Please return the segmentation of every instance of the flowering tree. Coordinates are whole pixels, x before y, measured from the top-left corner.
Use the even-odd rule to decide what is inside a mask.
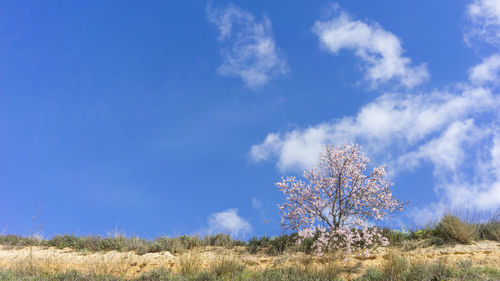
[[[299,232],[298,244],[305,238],[312,237],[318,232],[318,238],[313,246],[319,255],[329,246],[338,247],[345,247],[349,253],[354,245],[357,251],[379,242],[383,245],[388,244],[388,240],[381,235],[376,228],[370,229],[366,227],[369,220],[379,220],[388,216],[391,212],[402,209],[403,205],[400,201],[394,198],[390,190],[392,183],[386,176],[386,172],[383,166],[373,168],[370,174],[366,172],[369,160],[361,151],[358,145],[349,144],[335,147],[327,145],[321,153],[319,163],[308,172],[304,172],[304,178],[309,182],[305,182],[294,177],[281,178],[283,180],[275,184],[287,197],[285,202],[279,205],[282,215],[282,227]],[[363,227],[363,229],[355,228],[350,227]]]

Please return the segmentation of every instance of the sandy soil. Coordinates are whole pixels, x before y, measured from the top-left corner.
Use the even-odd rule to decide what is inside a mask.
[[[347,274],[343,277],[349,280],[358,276],[366,269],[370,267],[378,267],[384,262],[384,258],[389,252],[403,256],[412,261],[420,261],[429,262],[440,260],[447,263],[451,263],[461,260],[470,260],[477,265],[486,265],[500,269],[500,243],[492,241],[482,241],[467,245],[460,245],[441,247],[418,247],[412,250],[404,250],[400,248],[379,248],[375,250],[367,257],[363,255],[354,255],[347,259],[334,259],[330,257],[312,258],[300,253],[288,253],[278,256],[269,256],[263,253],[250,255],[244,247],[235,247],[231,249],[212,247],[199,248],[181,255],[174,255],[168,252],[152,253],[141,255],[131,252],[115,252],[117,251],[94,253],[77,252],[71,249],[61,249],[41,247],[30,247],[19,249],[10,249],[0,245],[0,268],[6,268],[33,265],[49,271],[55,271],[76,270],[87,273],[96,273],[111,274],[126,277],[135,277],[154,268],[162,267],[176,271],[181,263],[192,260],[198,262],[204,267],[208,267],[215,261],[222,259],[232,259],[246,265],[247,268],[254,270],[284,266],[306,266],[319,267],[332,262],[344,266],[353,268],[353,272]]]

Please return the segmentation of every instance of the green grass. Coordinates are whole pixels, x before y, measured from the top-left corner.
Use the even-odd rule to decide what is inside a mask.
[[[322,271],[318,272],[306,272],[291,268],[285,268],[283,269],[271,269],[258,272],[253,272],[245,270],[232,272],[222,275],[217,272],[211,272],[205,271],[195,274],[188,275],[174,274],[162,269],[154,270],[143,274],[139,277],[134,279],[125,279],[109,276],[97,276],[87,275],[76,272],[72,272],[56,274],[33,273],[13,271],[0,271],[0,280],[5,281],[26,281],[30,280],[45,281],[120,281],[168,281],[173,280],[184,281],[212,281],[226,280],[229,281],[235,280],[248,281],[255,280],[282,281],[309,281],[344,280],[335,275],[331,275],[331,273]]]
[[[431,263],[410,263],[405,259],[394,255],[390,255],[385,265],[380,269],[371,268],[367,270],[365,274],[357,280],[362,281],[389,281],[393,280],[418,281],[447,280],[476,280],[474,281],[500,280],[500,270],[488,267],[481,267],[473,266],[471,261],[464,260],[452,265],[448,265],[438,261]]]
[[[205,246],[213,246],[226,247],[243,246],[247,244],[241,241],[232,239],[228,234],[218,234],[217,235],[207,236],[201,238],[197,236],[161,237],[156,238],[152,240],[148,240],[135,237],[126,237],[122,235],[116,235],[107,237],[95,236],[57,235],[50,239],[46,240],[42,240],[14,235],[0,235],[0,245],[11,247],[39,246],[54,247],[61,249],[68,247],[78,251],[88,251],[92,252],[103,251],[111,251],[113,250],[122,252],[127,251],[133,251],[141,254],[165,251],[169,251],[172,253],[183,253],[188,250],[198,247]]]
[[[437,223],[431,226],[416,230],[411,231],[403,230],[392,230],[385,228],[383,230],[383,235],[388,238],[392,245],[400,246],[409,241],[418,241],[427,240],[423,245],[435,245],[439,246],[447,244],[469,244],[473,241],[486,240],[490,240],[500,242],[500,220],[496,217],[492,218],[489,222],[473,223],[468,222],[461,219],[456,216],[450,214],[445,216]]]
[[[133,251],[139,254],[167,251],[176,254],[180,254],[197,247],[208,246],[216,246],[230,248],[236,246],[246,246],[247,251],[252,254],[263,253],[270,255],[280,255],[286,251],[301,252],[308,254],[312,253],[312,244],[315,238],[306,239],[301,245],[296,245],[297,233],[289,235],[285,234],[277,237],[271,237],[252,238],[248,242],[232,239],[228,234],[220,234],[202,237],[194,236],[167,237],[163,236],[150,240],[134,237],[127,237],[123,235],[104,236],[91,236],[57,235],[50,239],[39,239],[14,235],[0,235],[0,245],[11,247],[44,246],[62,248],[68,247],[78,251],[96,252],[101,251]],[[496,217],[485,223],[467,223],[452,215],[447,215],[439,222],[432,226],[412,231],[383,229],[383,235],[389,239],[391,246],[403,246],[408,251],[417,246],[417,242],[425,240],[421,245],[441,245],[453,243],[469,244],[473,241],[486,240],[500,241],[500,221]]]
[[[210,266],[209,270],[198,269],[193,271],[188,271],[177,274],[161,268],[145,273],[134,279],[129,279],[100,275],[86,275],[75,271],[53,274],[44,273],[38,270],[0,270],[0,280],[5,281],[104,281],[165,281],[169,280],[182,281],[195,281],[199,280],[212,281],[239,280],[243,281],[258,280],[276,281],[280,280],[299,281],[343,280],[340,276],[343,269],[337,266],[326,266],[320,270],[309,270],[305,268],[294,268],[290,267],[280,268],[271,268],[255,272],[247,270],[244,266],[233,260],[221,260]],[[473,266],[470,261],[462,261],[453,265],[448,265],[438,262],[428,264],[422,263],[410,263],[405,259],[395,256],[389,256],[385,265],[380,269],[369,268],[358,280],[364,281],[413,280],[417,281],[432,280],[500,280],[500,271],[492,268]]]
[[[259,238],[254,237],[246,243],[247,249],[249,253],[254,254],[263,249],[266,254],[276,256],[284,253],[287,249],[295,251],[305,251],[303,247],[297,246],[295,242],[297,238],[297,234],[295,233],[291,235],[286,235],[286,234],[276,237],[272,237],[270,238],[266,236]]]

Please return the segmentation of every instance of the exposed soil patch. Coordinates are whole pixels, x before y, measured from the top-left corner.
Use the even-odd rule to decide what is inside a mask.
[[[22,266],[35,266],[50,271],[56,271],[75,270],[90,274],[94,273],[109,274],[125,277],[135,277],[154,268],[163,267],[177,272],[181,264],[193,260],[205,268],[218,259],[230,259],[245,265],[248,269],[257,270],[268,268],[288,266],[319,267],[329,264],[334,263],[347,269],[343,277],[347,279],[355,278],[360,275],[369,267],[379,267],[384,263],[386,255],[391,252],[406,258],[411,261],[432,262],[439,260],[446,263],[452,263],[462,260],[470,260],[476,265],[488,266],[500,269],[500,243],[492,241],[480,241],[467,245],[459,245],[439,247],[420,247],[410,250],[395,247],[381,248],[372,251],[370,255],[354,255],[348,258],[323,257],[319,258],[308,256],[302,253],[287,253],[277,256],[270,256],[263,253],[249,254],[244,247],[234,247],[230,249],[219,247],[203,247],[197,248],[181,255],[174,255],[168,252],[151,253],[140,255],[133,252],[118,252],[114,251],[93,253],[78,252],[71,249],[61,249],[42,247],[28,247],[20,249],[16,249],[0,246],[0,267],[7,268]]]

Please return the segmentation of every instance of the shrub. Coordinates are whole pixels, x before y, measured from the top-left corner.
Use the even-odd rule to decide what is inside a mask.
[[[174,238],[166,237],[159,237],[155,239],[150,247],[149,252],[155,252],[168,251],[175,254],[180,254],[184,253],[187,249],[187,245],[185,244],[183,240]]]
[[[165,269],[164,268],[160,268],[158,269],[154,269],[148,272],[144,273],[136,279],[133,281],[149,281],[153,280],[158,281],[167,281],[172,280],[171,274]]]
[[[242,272],[245,268],[245,266],[233,259],[231,259],[224,257],[218,257],[213,260],[211,265],[210,266],[210,271],[214,273],[215,275],[220,276],[229,276],[238,273]]]
[[[403,278],[409,266],[407,260],[401,257],[400,257],[393,253],[389,253],[386,257],[387,260],[384,266],[382,271],[384,276],[387,280],[403,280]]]
[[[279,255],[284,253],[285,249],[289,248],[295,245],[295,241],[296,239],[291,236],[285,234],[274,238],[270,240],[270,244],[267,250],[267,253],[271,255]]]
[[[5,281],[107,281],[226,281],[232,280],[245,281],[257,280],[274,281],[341,281],[340,274],[347,271],[334,264],[327,264],[321,269],[314,269],[302,266],[269,268],[259,271],[250,271],[243,268],[239,265],[226,260],[208,270],[196,270],[173,273],[163,268],[154,269],[134,279],[126,279],[109,275],[86,274],[74,271],[55,273],[50,273],[37,268],[30,270],[21,268],[9,269],[0,269],[0,280]],[[486,267],[474,267],[470,261],[463,261],[453,265],[448,265],[438,262],[429,264],[423,263],[409,263],[405,260],[397,257],[390,257],[381,270],[371,268],[366,271],[364,275],[356,280],[361,281],[373,281],[404,280],[408,281],[455,280],[471,281],[482,280],[500,280],[500,270]],[[401,265],[407,266],[404,270]]]
[[[388,259],[380,271],[373,268],[367,270],[363,276],[358,279],[358,281],[385,281],[392,280],[390,281],[403,280],[411,281],[434,280],[449,280],[454,274],[453,268],[445,265],[443,263],[437,262],[429,264],[421,263],[415,263],[411,264],[405,259],[392,254],[386,257]],[[454,275],[459,278],[458,280],[479,280],[477,279],[468,279],[462,274],[459,273]]]
[[[127,238],[124,238],[126,237],[119,235],[121,236],[107,237],[103,239],[102,238],[101,245],[102,243],[101,249],[105,251],[112,251],[110,250],[122,251],[127,250]]]
[[[21,247],[38,245],[40,241],[36,239],[33,238],[23,237],[15,235],[1,235],[0,238],[0,244],[6,246],[14,247],[19,246]]]
[[[430,238],[429,243],[430,245],[441,246],[446,244],[446,240],[441,237],[435,236]]]
[[[260,238],[254,237],[250,240],[248,241],[247,245],[247,249],[249,253],[253,254],[257,253],[259,249],[263,248],[267,248],[270,244],[270,238],[265,236],[264,236]]]
[[[437,225],[435,229],[436,235],[442,238],[447,242],[456,242],[464,244],[470,244],[474,239],[476,234],[474,226],[469,224],[464,223],[458,218],[452,215],[445,215],[442,219]]]
[[[200,238],[196,236],[190,236],[184,235],[179,237],[173,238],[175,240],[180,240],[180,243],[185,246],[186,249],[192,249],[198,247],[202,245]]]
[[[81,239],[76,237],[72,235],[65,235],[61,236],[57,235],[51,239],[46,242],[47,246],[50,246],[55,247],[61,249],[68,247],[75,249],[81,248],[80,243],[81,245],[80,241]]]
[[[383,273],[378,270],[374,268],[369,268],[365,273],[364,275],[359,278],[358,277],[358,281],[385,281]]]
[[[388,229],[389,228],[383,228],[381,233],[383,237],[386,237],[390,242],[391,243],[395,245],[399,245],[405,240],[409,238],[408,235],[400,231]]]
[[[179,273],[183,275],[190,276],[192,276],[198,274],[202,271],[202,263],[201,258],[197,255],[187,254],[180,256],[178,266],[179,264]]]
[[[481,239],[485,239],[489,240],[498,241],[500,242],[500,221],[492,220],[491,222],[482,224],[479,224],[477,228],[478,236]]]
[[[103,250],[102,249],[102,239],[104,239],[100,236],[86,236],[84,237],[77,237],[77,240],[76,247],[73,249],[78,250],[99,251]]]
[[[423,280],[449,280],[451,276],[452,278],[453,272],[452,267],[446,265],[442,262],[441,261],[437,261],[426,266],[426,278]],[[418,279],[412,279],[416,281]],[[464,280],[468,280],[466,279],[461,279]]]
[[[237,240],[232,239],[230,235],[226,234],[219,234],[221,233],[214,235],[206,236],[203,238],[202,243],[205,246],[215,246],[226,247],[230,248],[234,246],[244,246],[245,244],[244,242]]]
[[[424,228],[419,230],[413,231],[410,232],[410,237],[413,239],[426,239],[430,238],[435,235],[435,233],[434,229],[430,228]]]

